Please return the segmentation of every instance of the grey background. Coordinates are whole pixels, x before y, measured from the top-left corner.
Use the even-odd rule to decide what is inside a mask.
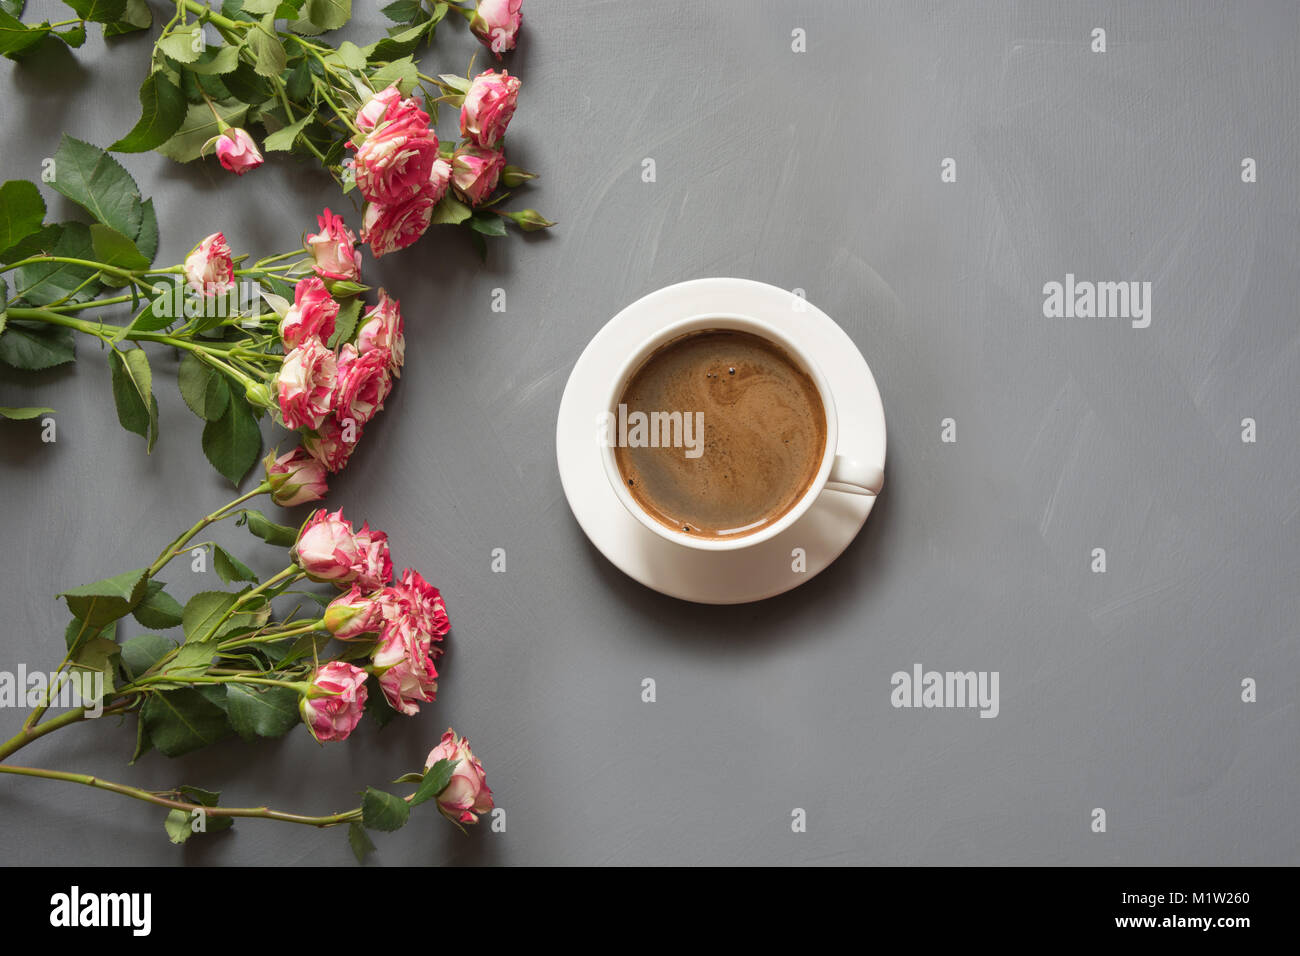
[[[223,802],[325,812],[354,805],[356,791],[418,765],[447,724],[470,736],[508,818],[508,832],[460,834],[431,815],[377,841],[376,863],[810,863],[1279,864],[1300,862],[1297,792],[1298,442],[1300,186],[1296,176],[1300,19],[1295,3],[545,3],[529,0],[520,50],[507,64],[525,83],[508,144],[511,159],[542,174],[527,201],[561,223],[549,236],[496,243],[483,267],[458,232],[365,266],[367,279],[400,295],[407,320],[407,374],[328,500],[390,533],[397,563],[418,567],[445,591],[454,625],[437,704],[379,734],[367,724],[347,744],[318,748],[304,732],[250,748],[235,741],[174,762],[153,753],[128,769],[133,727],[74,727],[30,747],[20,761],[159,787],[184,782],[224,790]],[[891,431],[886,490],[860,537],[829,571],[787,596],[742,608],[697,607],[662,597],[625,578],[588,545],[564,501],[554,462],[555,413],[568,372],[589,337],[623,305],[665,283],[728,274],[799,288],[843,325],[872,364]],[[105,363],[85,341],[76,369],[0,382],[0,404],[46,403],[58,408],[58,444],[41,445],[34,425],[2,424],[4,668],[52,666],[66,619],[54,592],[149,560],[168,537],[232,495],[199,454],[199,429],[170,384],[160,389],[163,435],[153,456],[114,422]],[[7,863],[351,863],[344,834],[252,821],[178,849],[165,840],[159,810],[70,785],[0,779],[0,855]],[[337,193],[325,177],[281,157],[238,183],[211,163],[182,167],[149,153],[122,160],[159,204],[166,263],[218,227],[238,250],[287,250]],[[106,144],[131,125],[148,43],[127,40],[109,57],[96,33],[74,60],[0,71],[5,177],[35,177],[63,131]],[[1001,671],[1001,715],[891,709],[889,677],[912,667]],[[1043,319],[1041,286],[1070,272],[1089,280],[1152,280],[1153,323]],[[477,43],[449,24],[424,66],[462,73]],[[275,554],[233,527],[221,537],[269,572]],[[359,1],[354,37],[373,36],[382,18]],[[183,566],[169,576],[182,592],[214,585]],[[1107,548],[1109,573],[1089,572],[1091,548]],[[1092,27],[1107,29],[1109,52],[1088,52]],[[1259,680],[1259,703],[1240,701],[1241,678]],[[1258,160],[1258,184],[1239,181],[1243,156]],[[1109,832],[1089,832],[1091,808],[1107,809]],[[940,443],[939,421],[957,419],[958,443]],[[958,182],[940,183],[941,158],[957,159]],[[492,288],[508,290],[508,313],[490,312]],[[508,573],[489,573],[494,547],[508,551]],[[1258,444],[1238,438],[1245,416],[1258,420]],[[793,807],[808,810],[808,833],[791,833]],[[642,678],[658,681],[658,703],[640,702]],[[656,158],[658,182],[641,182],[642,158]],[[807,30],[807,53],[791,53],[793,28]],[[24,714],[3,710],[0,730],[12,734]]]

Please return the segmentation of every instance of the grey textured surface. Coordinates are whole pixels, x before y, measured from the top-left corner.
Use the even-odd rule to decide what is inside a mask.
[[[129,769],[132,728],[75,727],[30,747],[23,761],[157,786],[186,782],[226,791],[226,801],[324,812],[355,804],[355,791],[417,764],[448,723],[470,736],[508,818],[507,832],[460,834],[432,818],[378,839],[377,863],[819,863],[1276,864],[1300,862],[1297,627],[1300,218],[1296,92],[1300,87],[1300,10],[1294,3],[1209,3],[530,3],[520,52],[507,64],[526,84],[508,144],[513,159],[543,174],[529,202],[562,223],[549,237],[497,244],[482,268],[460,235],[441,235],[366,270],[401,298],[407,319],[408,372],[329,501],[391,533],[395,556],[444,588],[454,626],[438,703],[415,718],[322,750],[303,733],[251,748],[232,742],[172,763],[154,753]],[[891,437],[886,491],[858,540],[832,569],[784,598],[740,608],[701,608],[661,597],[622,576],[589,546],[565,505],[554,463],[554,416],[569,369],[589,337],[624,304],[665,283],[730,274],[798,288],[842,323],[870,361],[883,393]],[[66,617],[53,592],[145,561],[183,525],[231,497],[199,452],[197,425],[170,386],[161,390],[162,438],[152,457],[113,420],[105,363],[84,342],[76,371],[48,374],[37,392],[4,376],[0,405],[39,400],[60,410],[58,444],[41,445],[32,426],[1,424],[3,668],[53,664]],[[0,779],[0,857],[7,863],[350,863],[345,836],[252,821],[179,850],[166,842],[159,811],[73,786]],[[288,248],[335,191],[325,178],[280,159],[238,183],[211,164],[182,168],[150,153],[123,160],[159,205],[166,262],[220,226],[238,250]],[[96,35],[73,61],[27,69],[1,65],[4,175],[34,177],[63,130],[105,144],[131,125],[147,43],[127,41],[109,58]],[[1001,672],[1001,715],[890,708],[890,675],[913,665]],[[1154,283],[1152,326],[1042,317],[1042,285],[1065,276]],[[427,63],[461,72],[476,45],[463,30],[445,29]],[[1107,809],[1108,833],[1090,833],[1091,808]],[[1089,52],[1091,28],[1107,29],[1108,52]],[[1089,572],[1092,548],[1107,549],[1108,573]],[[489,573],[494,547],[507,549],[508,573]],[[1239,163],[1256,158],[1260,181],[1242,184]],[[490,312],[492,288],[507,289],[508,313]],[[1258,443],[1240,441],[1242,418],[1258,420]],[[942,158],[957,159],[957,183],[940,183]],[[940,443],[942,418],[957,419],[957,443]],[[791,833],[792,808],[807,809],[808,833]],[[1258,703],[1240,701],[1244,677],[1259,681]],[[642,678],[657,680],[658,703],[641,703]],[[275,568],[233,528],[224,537]],[[657,183],[641,182],[642,158],[656,159]],[[791,52],[792,29],[807,30],[807,53]],[[381,22],[366,2],[357,34]],[[23,713],[0,711],[6,737]]]

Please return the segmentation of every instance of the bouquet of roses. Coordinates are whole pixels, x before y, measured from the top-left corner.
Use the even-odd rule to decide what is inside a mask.
[[[383,9],[395,23],[391,35],[362,47],[347,40],[334,47],[317,35],[347,23],[351,9],[349,0],[226,0],[219,12],[195,0],[175,0],[175,12],[155,43],[150,70],[139,91],[142,115],[134,128],[109,148],[121,152],[157,151],[181,163],[213,154],[226,169],[241,176],[263,164],[265,152],[290,151],[321,164],[348,192],[356,185],[364,201],[361,236],[376,257],[411,244],[433,224],[464,224],[483,255],[486,237],[505,236],[507,221],[528,232],[554,225],[534,209],[505,210],[500,204],[535,174],[507,164],[502,139],[516,108],[520,79],[491,69],[471,78],[452,74],[428,75],[415,62],[414,53],[451,11],[459,14],[497,57],[514,48],[522,0],[481,0],[474,6],[415,0],[398,0]],[[60,33],[49,21],[28,28],[11,15],[0,21],[0,52],[19,58],[34,55],[39,38],[54,37],[76,46],[88,19],[104,23],[106,35],[118,28],[125,0],[70,0],[81,17],[71,32]],[[459,143],[441,143],[434,129],[440,103],[460,108]],[[260,142],[248,130],[261,128]]]
[[[456,824],[471,824],[494,806],[483,770],[466,741],[447,731],[422,768],[394,781],[418,786],[404,797],[373,786],[365,791],[360,807],[317,817],[259,808],[221,807],[216,793],[187,785],[152,791],[87,775],[7,763],[13,754],[51,732],[108,714],[135,716],[138,742],[132,762],[151,749],[177,757],[237,733],[246,740],[284,735],[300,723],[321,743],[346,740],[366,713],[383,725],[396,714],[411,715],[436,698],[438,673],[434,664],[450,626],[441,593],[412,568],[395,579],[386,535],[365,525],[357,529],[338,512],[315,511],[299,529],[279,525],[245,504],[264,493],[282,503],[307,501],[320,496],[268,456],[267,477],[258,487],[202,519],[166,546],[151,565],[62,593],[72,617],[66,631],[66,656],[50,675],[29,674],[22,688],[0,683],[0,698],[21,694],[32,713],[18,734],[0,746],[0,772],[84,784],[167,807],[166,830],[174,842],[227,826],[239,815],[325,827],[348,824],[350,843],[360,859],[372,847],[365,829],[394,830],[405,824],[412,807],[431,800]],[[231,516],[268,543],[287,549],[287,567],[262,580],[225,548],[194,540],[204,529]],[[200,590],[182,606],[159,576],[178,555],[205,556],[210,548],[219,577],[239,590]],[[313,601],[317,609],[308,615],[275,612],[276,600],[296,593]],[[146,631],[126,640],[118,640],[129,616]],[[333,596],[299,588],[313,581],[333,587]],[[41,723],[55,705],[70,709]],[[179,641],[166,635],[179,629]]]
[[[153,207],[120,164],[96,147],[65,136],[49,168],[48,183],[92,213],[97,222],[44,223],[45,207],[36,184],[16,179],[0,189],[0,364],[31,371],[76,361],[75,335],[97,339],[107,352],[115,405],[121,425],[154,443],[159,428],[153,369],[144,344],[159,344],[178,351],[177,384],[188,407],[203,420],[202,449],[216,469],[237,484],[257,460],[263,442],[257,419],[269,412],[281,425],[300,432],[303,448],[280,466],[297,468],[302,481],[324,488],[325,474],[340,470],[354,451],[363,428],[382,407],[404,362],[404,325],[398,302],[381,288],[373,305],[365,302],[355,237],[340,217],[326,209],[302,248],[252,261],[234,257],[222,232],[203,238],[181,264],[165,267],[151,265],[158,240]],[[8,418],[33,418],[52,410],[40,407],[0,408]],[[131,308],[127,320],[114,325],[91,310]]]

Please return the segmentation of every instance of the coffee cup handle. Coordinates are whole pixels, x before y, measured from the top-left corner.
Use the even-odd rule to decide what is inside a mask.
[[[866,464],[843,455],[836,455],[825,488],[846,493],[877,496],[883,488],[884,474],[880,467]]]

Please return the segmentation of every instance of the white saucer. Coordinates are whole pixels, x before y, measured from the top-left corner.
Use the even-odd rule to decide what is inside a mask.
[[[564,492],[580,526],[597,549],[618,568],[648,587],[672,597],[705,604],[736,604],[760,600],[788,591],[818,574],[838,557],[861,529],[876,500],[873,496],[825,490],[801,519],[771,540],[738,551],[700,552],[677,545],[649,531],[628,512],[608,484],[592,425],[611,387],[610,377],[643,341],[670,322],[708,312],[741,313],[766,322],[791,335],[808,351],[828,381],[835,400],[839,424],[839,453],[884,469],[887,436],[882,401],[869,365],[846,333],[825,313],[784,289],[741,278],[709,278],[679,283],[646,295],[619,312],[595,335],[574,366],[561,401],[557,425],[557,459]],[[795,548],[804,549],[806,570],[793,570]]]

